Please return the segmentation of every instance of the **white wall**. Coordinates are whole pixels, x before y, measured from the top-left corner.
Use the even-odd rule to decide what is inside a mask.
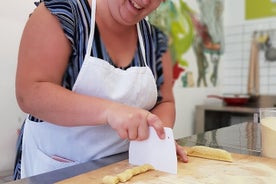
[[[15,72],[16,68],[18,47],[23,27],[28,16],[34,6],[32,0],[17,0],[13,1],[7,0],[0,0],[0,23],[1,27],[0,42],[0,50],[1,48],[0,57],[0,115],[1,119],[0,128],[0,171],[12,169],[15,155],[15,147],[17,135],[17,129],[20,128],[24,115],[18,107],[15,97],[15,90],[14,86],[15,80]]]
[[[244,23],[245,19],[244,20],[245,15],[244,17],[245,4],[245,0],[224,0],[225,7],[224,12],[224,24],[227,26],[231,25],[235,25]]]
[[[220,101],[213,100],[211,99],[207,99],[206,96],[210,94],[219,94],[219,89],[217,88],[188,88],[184,89],[184,88],[179,86],[175,86],[174,88],[174,92],[176,100],[176,115],[177,113],[176,120],[174,130],[174,135],[176,139],[181,137],[193,135],[195,129],[194,124],[195,110],[195,106],[198,105],[214,103],[220,103]]]

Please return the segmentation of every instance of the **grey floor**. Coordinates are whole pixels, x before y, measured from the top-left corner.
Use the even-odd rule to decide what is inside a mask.
[[[0,184],[12,181],[12,172],[14,171],[11,170],[7,170],[9,171],[1,171],[0,174]]]

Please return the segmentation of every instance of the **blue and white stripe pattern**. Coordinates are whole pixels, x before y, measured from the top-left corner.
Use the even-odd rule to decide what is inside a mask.
[[[65,33],[67,37],[71,42],[73,50],[70,60],[69,65],[65,74],[63,84],[67,88],[71,90],[77,77],[83,61],[84,57],[86,53],[86,46],[88,41],[90,30],[91,7],[86,0],[44,0],[45,6],[49,9],[51,13],[57,16]],[[148,66],[150,67],[155,77],[158,88],[163,83],[162,68],[161,57],[163,53],[167,50],[167,37],[158,29],[150,24],[145,20],[141,20],[140,26],[144,42],[146,53],[146,58]],[[94,40],[92,48],[91,55],[105,60],[114,65],[105,48],[103,43],[101,42],[100,35],[96,24]],[[134,58],[129,67],[134,66],[143,66],[144,62],[141,55],[141,52],[137,52]]]

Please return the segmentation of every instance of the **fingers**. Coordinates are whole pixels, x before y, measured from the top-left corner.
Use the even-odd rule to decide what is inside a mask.
[[[153,127],[155,130],[160,139],[164,139],[165,137],[165,131],[161,121],[157,116],[151,113],[150,112],[147,116],[147,121],[148,125]]]
[[[127,134],[127,138],[130,140],[143,140],[147,138],[148,136],[148,131],[149,133],[146,117],[148,113],[144,113],[139,115],[129,114],[130,121],[128,121],[132,123],[128,123],[126,130]]]
[[[140,120],[139,124],[136,126],[130,126],[128,129],[128,139],[133,140],[137,140],[139,141],[147,139],[149,135],[149,126],[152,126],[155,130],[160,139],[164,139],[165,137],[165,133],[164,128],[160,119],[155,115],[149,112],[148,112],[143,119],[144,120]]]
[[[128,139],[133,140],[137,140],[139,141],[147,139],[149,135],[149,127],[147,119],[148,114],[151,114],[148,112],[147,111],[146,115],[142,116],[142,119],[139,118],[137,124],[134,123],[132,124],[128,127]]]
[[[133,122],[124,128],[121,127],[118,131],[119,135],[122,139],[136,140],[141,141],[147,139],[149,135],[149,126],[152,126],[155,130],[160,139],[164,139],[165,137],[165,133],[164,128],[160,119],[155,115],[149,112],[148,112],[141,118],[142,119],[138,118],[138,121],[133,119],[129,122]]]
[[[117,129],[119,135],[122,139],[137,140],[144,140],[148,138],[149,132],[147,120],[147,114],[149,113],[145,113],[143,114],[138,116],[134,116],[133,114],[128,115],[129,119],[128,119],[127,123],[121,126]],[[129,123],[130,122],[132,123]]]
[[[179,159],[185,163],[189,162],[188,161],[188,159],[187,152],[183,149],[182,145],[181,147],[178,143],[174,143],[176,144],[176,151]]]
[[[124,129],[119,129],[121,130],[117,130],[118,134],[121,139],[128,139],[128,131]]]
[[[123,126],[121,127],[117,130],[120,137],[123,139],[135,140],[138,139],[138,134],[139,134],[138,130],[138,126],[134,125],[136,124],[131,124],[130,126],[126,126],[125,129]]]
[[[153,114],[148,111],[142,109],[129,107],[124,105],[120,105],[116,108],[113,107],[113,108],[107,112],[107,122],[113,129],[117,131],[118,135],[123,139],[135,140],[139,140],[139,141],[147,139],[149,135],[149,126],[152,126],[155,130],[157,134],[161,139],[165,139],[165,133],[164,128],[162,124],[162,122],[157,116]]]
[[[149,134],[149,129],[147,124],[147,122],[145,126],[139,126],[138,129],[138,134],[139,136],[137,138],[138,141],[144,140],[148,138]]]

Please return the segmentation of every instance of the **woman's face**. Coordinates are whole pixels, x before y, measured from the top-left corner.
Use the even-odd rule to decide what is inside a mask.
[[[135,24],[148,15],[158,7],[163,0],[108,0],[108,4],[110,12],[114,19],[122,24],[131,25]]]

